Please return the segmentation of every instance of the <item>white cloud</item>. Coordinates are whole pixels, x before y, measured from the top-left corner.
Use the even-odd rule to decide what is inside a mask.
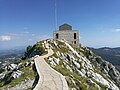
[[[120,28],[116,28],[118,29],[113,30],[113,32],[120,32]]]
[[[10,41],[11,40],[11,36],[6,35],[2,35],[1,37],[0,35],[0,41]]]

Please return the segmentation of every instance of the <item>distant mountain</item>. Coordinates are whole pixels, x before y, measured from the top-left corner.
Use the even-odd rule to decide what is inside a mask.
[[[0,49],[0,56],[6,55],[17,54],[22,54],[25,50],[26,46],[20,46],[16,47],[8,49]]]
[[[97,48],[99,49],[91,48],[90,48],[93,52],[102,57],[103,59],[108,61],[115,65],[120,66],[120,47],[114,48],[104,47],[102,48]]]
[[[32,59],[39,58],[38,54],[39,55],[44,55],[47,56],[48,54],[46,55],[47,51],[44,51],[48,49],[54,52],[54,54],[46,58],[45,59],[47,64],[51,67],[58,72],[62,74],[65,78],[67,82],[69,89],[70,90],[120,90],[120,72],[110,63],[104,60],[99,56],[95,54],[90,50],[87,47],[81,46],[78,48],[73,47],[65,41],[61,40],[48,39],[36,43],[36,44],[32,46],[28,46],[26,50],[25,56],[25,60],[20,60],[22,61],[15,64],[14,63],[5,65],[4,63],[3,66],[4,66],[0,71],[1,71],[0,76],[0,89],[3,90],[8,90],[6,89],[13,90],[29,90],[32,88],[34,88],[34,83],[30,83],[32,81],[36,82],[35,83],[35,85],[39,79],[47,87],[47,85],[50,85],[49,78],[50,77],[44,77],[47,78],[48,78],[48,81],[42,81],[45,79],[38,78],[42,76],[38,76],[36,66],[36,62],[34,63],[35,60]],[[58,80],[58,84],[54,83],[57,85],[59,85],[61,88],[61,85]],[[107,48],[105,48],[105,51],[110,50]],[[48,48],[46,45],[47,43],[49,46]],[[44,65],[42,66],[46,68],[46,66]],[[47,71],[45,75],[48,75]],[[23,89],[21,89],[25,87],[27,88]],[[34,67],[33,71],[32,68],[32,67]],[[54,77],[53,80],[56,80]],[[53,74],[54,76],[54,73],[50,73]],[[42,75],[43,77],[45,76],[44,75]],[[36,81],[33,80],[38,80]],[[9,84],[9,88],[8,86]]]
[[[5,50],[0,50],[0,65],[5,62],[8,61],[6,62],[10,62],[14,63],[19,61],[24,54],[25,50],[25,47],[20,47],[18,48],[19,47]]]

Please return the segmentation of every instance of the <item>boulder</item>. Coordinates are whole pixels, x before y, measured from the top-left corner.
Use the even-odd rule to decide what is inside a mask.
[[[18,70],[16,72],[15,70],[12,74],[12,76],[15,80],[15,78],[19,78],[22,74],[24,72],[22,72]]]

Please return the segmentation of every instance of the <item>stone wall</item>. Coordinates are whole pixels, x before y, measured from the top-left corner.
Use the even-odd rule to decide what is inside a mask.
[[[60,31],[54,31],[54,38],[57,39],[61,40],[65,40],[70,44],[71,44],[76,47],[79,47],[79,31],[77,30],[61,30],[63,31],[58,30]],[[76,33],[76,39],[74,39],[74,33]],[[58,34],[58,38],[56,38],[56,34]]]

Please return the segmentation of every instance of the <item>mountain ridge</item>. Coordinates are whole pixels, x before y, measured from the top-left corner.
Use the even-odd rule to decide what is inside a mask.
[[[12,77],[14,71],[19,72],[20,74],[18,78],[21,78],[22,75],[24,75],[24,72],[30,71],[33,72],[31,68],[34,63],[33,59],[34,60],[36,55],[43,55],[47,54],[46,48],[45,45],[47,42],[49,45],[49,47],[47,47],[52,49],[54,53],[53,55],[46,58],[45,59],[49,66],[56,70],[58,72],[62,74],[65,78],[69,87],[69,90],[120,90],[120,72],[110,63],[104,60],[99,56],[95,54],[90,50],[88,48],[81,45],[80,46],[79,48],[76,48],[69,44],[65,41],[61,40],[48,39],[41,41],[32,46],[28,46],[26,52],[25,51],[24,61],[23,59],[20,63],[13,65],[13,67],[10,73],[9,74],[11,76],[8,77],[8,75],[8,74],[3,74],[7,71],[1,73],[0,77],[4,79],[5,78],[8,80],[9,80],[9,77]],[[30,73],[33,74],[32,78],[33,80],[33,77],[37,77],[34,82],[37,84],[37,80],[41,79],[40,77],[36,76],[38,74]],[[32,90],[35,86],[35,83],[33,88],[33,86],[31,86]],[[36,72],[38,71],[34,70],[35,73],[38,73]],[[27,90],[28,89],[24,89],[20,88],[23,90]],[[18,89],[19,87],[19,83],[17,87]],[[28,71],[23,71],[26,69]],[[11,82],[13,82],[13,80],[9,81]],[[21,69],[23,73],[21,73]],[[5,77],[3,76],[5,76],[7,75],[7,77]],[[31,84],[29,85],[29,89]],[[15,77],[14,80],[16,80]],[[22,81],[18,82],[21,83],[21,82]],[[0,85],[2,85],[1,82]],[[21,66],[22,64],[22,68]],[[10,90],[12,90],[11,88]],[[15,66],[17,67],[14,67]],[[9,68],[8,69],[9,71]],[[26,83],[26,80],[25,81]],[[9,83],[8,84],[9,86]]]
[[[86,74],[89,79],[90,79],[89,77],[93,77],[94,79],[94,76],[99,78],[98,80],[97,80],[99,83],[99,80],[103,83],[100,79],[100,78],[98,77],[101,77],[101,80],[103,76],[104,77],[106,77],[106,75],[105,73],[109,74],[107,75],[108,78],[109,76],[115,79],[113,73],[114,71],[117,72],[118,78],[117,77],[118,84],[116,85],[119,85],[120,81],[119,83],[120,75],[118,71],[117,71],[113,65],[108,62],[105,61],[100,57],[96,55],[91,51],[85,47],[81,46],[79,49],[71,47],[67,42],[62,41],[58,42],[60,41],[52,41],[54,42],[54,46],[53,43],[51,44],[54,50],[56,48],[57,50],[53,52],[56,52],[54,56],[47,60],[50,65],[55,69],[63,74],[67,75],[59,68],[65,69],[67,72],[67,68],[68,70],[69,73],[73,72],[80,75],[81,76],[86,76]],[[75,85],[76,90],[78,89],[76,88],[83,90],[93,90],[89,88],[84,89],[86,88],[85,87],[81,89],[80,87]],[[97,69],[99,73],[99,75],[97,76],[96,71]],[[61,61],[60,56],[62,56],[61,58],[64,58],[62,63],[62,61]],[[112,88],[112,86],[108,84],[109,88],[108,89]],[[62,65],[60,68],[59,63],[60,61]],[[113,90],[118,90],[120,89],[116,88],[112,89]],[[105,67],[109,68],[111,69],[104,69]],[[90,68],[93,70],[95,70],[94,72],[91,71]],[[84,68],[84,70],[82,69],[82,72],[80,68]],[[91,68],[95,66],[95,69]],[[70,62],[72,64],[69,66]],[[86,63],[86,65],[84,64],[81,63]],[[106,88],[108,87],[104,87],[104,89]],[[71,50],[73,52],[70,52]],[[78,69],[79,67],[80,69],[80,70]],[[109,70],[112,69],[112,71]],[[70,69],[71,72],[69,72]],[[99,90],[101,90],[100,87]],[[68,54],[69,51],[70,53]],[[58,60],[59,58],[60,60]],[[69,64],[67,64],[68,62]],[[93,74],[91,73],[95,73]],[[92,76],[90,75],[92,74]],[[100,75],[102,74],[102,76]],[[76,82],[75,80],[74,82]],[[67,53],[67,56],[66,54]],[[78,58],[75,58],[76,57]],[[100,73],[101,71],[101,74]],[[111,76],[110,74],[111,73]],[[69,74],[68,75],[69,77]],[[103,80],[104,82],[104,79]],[[69,81],[68,82],[69,84]]]
[[[93,48],[88,48],[91,50],[95,53],[100,56],[104,59],[108,61],[117,66],[120,66],[120,47],[112,48],[108,47],[104,47],[102,48],[97,48],[99,49]]]

